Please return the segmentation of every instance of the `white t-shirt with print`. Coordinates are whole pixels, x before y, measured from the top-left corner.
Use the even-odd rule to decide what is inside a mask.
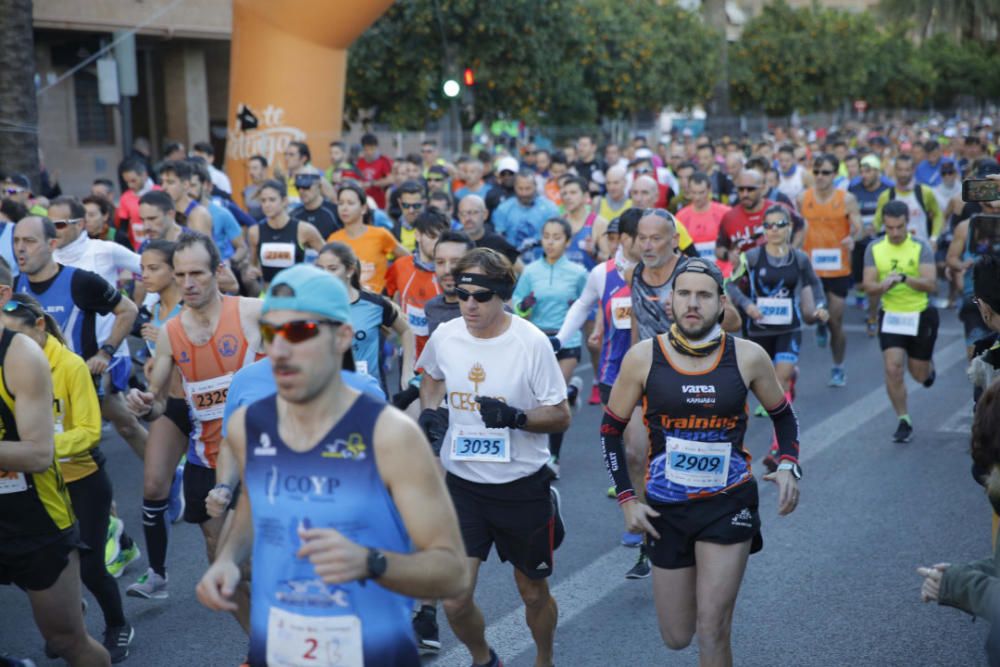
[[[510,405],[527,412],[538,407],[557,405],[567,398],[566,385],[550,343],[544,333],[528,321],[511,314],[509,328],[497,337],[488,339],[476,338],[468,332],[464,319],[460,317],[438,326],[427,342],[417,364],[431,377],[445,382],[450,425],[441,449],[441,459],[446,470],[468,481],[489,484],[506,483],[529,476],[539,470],[549,459],[548,435],[510,428],[510,462],[452,461],[452,441],[457,428],[483,429],[484,425],[475,400],[476,395],[500,398]]]

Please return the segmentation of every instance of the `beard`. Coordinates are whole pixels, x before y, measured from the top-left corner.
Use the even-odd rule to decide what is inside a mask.
[[[699,341],[707,336],[716,326],[719,320],[720,312],[710,313],[702,312],[704,319],[702,323],[696,327],[687,324],[683,319],[678,317],[676,311],[674,314],[674,320],[681,332],[691,342]]]

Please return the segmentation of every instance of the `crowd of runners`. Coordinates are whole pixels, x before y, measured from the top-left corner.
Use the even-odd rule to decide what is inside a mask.
[[[512,568],[539,667],[552,666],[559,605],[548,585],[565,532],[558,488],[563,441],[578,409],[603,410],[592,449],[600,442],[611,483],[594,480],[594,494],[617,499],[624,515],[621,544],[635,549],[635,564],[615,577],[650,578],[663,642],[672,650],[697,642],[701,665],[731,665],[733,611],[749,555],[761,549],[757,478],[776,484],[779,515],[795,511],[802,474],[796,400],[803,333],[830,352],[829,388],[849,392],[844,311],[860,308],[883,354],[885,387],[897,420],[884,426],[886,440],[904,444],[928,426],[909,413],[905,373],[928,389],[935,383],[934,348],[942,318],[959,318],[981,391],[990,387],[1000,308],[995,240],[984,221],[1000,213],[1000,201],[963,201],[963,180],[1000,180],[991,118],[959,118],[810,129],[777,127],[760,137],[672,135],[618,145],[587,134],[564,146],[540,148],[541,140],[448,157],[429,139],[414,153],[390,159],[370,133],[355,146],[333,141],[325,171],[313,165],[314,144],[290,142],[275,165],[261,155],[249,159],[250,185],[235,193],[209,143],[165,146],[155,166],[144,143],[119,166],[120,183],[99,178],[88,193],[65,194],[49,177],[41,193],[24,174],[3,174],[0,229],[0,579],[27,594],[48,655],[78,667],[123,662],[144,628],[123,612],[123,594],[165,606],[176,587],[194,587],[206,607],[231,613],[247,634],[247,665],[419,665],[419,654],[440,651],[439,609],[476,666],[502,666],[475,595],[479,568],[492,551]],[[171,577],[167,561],[171,524],[198,524],[205,539],[205,573],[199,582]],[[143,463],[142,489],[113,487],[103,452],[102,422],[110,424]],[[754,413],[773,422],[772,446],[756,472],[743,439]],[[81,585],[91,592],[104,618],[105,634],[95,640],[85,630]],[[924,568],[926,599],[940,599],[947,566]],[[142,526],[125,526],[117,508],[141,503]],[[582,362],[593,370],[590,387],[577,370]],[[979,453],[983,484],[993,462]],[[3,666],[31,662],[0,656]]]

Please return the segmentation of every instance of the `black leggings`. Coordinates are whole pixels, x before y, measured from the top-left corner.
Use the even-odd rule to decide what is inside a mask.
[[[90,549],[80,549],[80,563],[81,579],[88,590],[93,594],[101,608],[107,627],[117,627],[125,624],[121,598],[117,582],[107,570],[105,562],[105,550],[112,498],[111,480],[102,465],[97,472],[78,480],[68,483],[67,487],[79,525],[81,541]]]

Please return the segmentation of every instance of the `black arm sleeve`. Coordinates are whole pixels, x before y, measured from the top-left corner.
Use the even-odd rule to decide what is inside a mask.
[[[617,498],[620,505],[635,498],[635,492],[629,476],[626,456],[624,448],[623,433],[628,423],[606,409],[603,418],[600,431],[603,451],[606,467],[610,477],[616,488]]]
[[[103,315],[111,313],[117,306],[122,298],[121,293],[112,285],[95,273],[85,270],[77,269],[74,274],[71,286],[73,302],[84,311],[93,311]]]
[[[797,463],[799,454],[799,428],[797,418],[791,404],[785,398],[775,409],[767,409],[773,423],[779,451],[779,461],[786,460]]]

